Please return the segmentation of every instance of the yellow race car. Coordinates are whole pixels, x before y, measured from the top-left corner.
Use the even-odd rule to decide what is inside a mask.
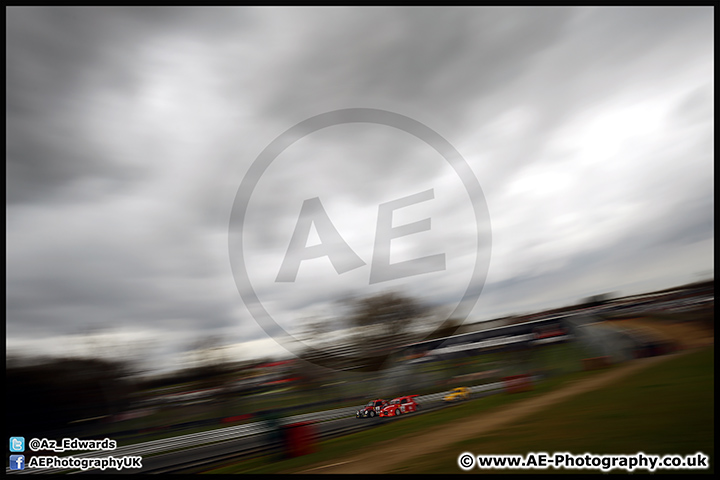
[[[443,397],[443,401],[450,402],[465,400],[469,399],[471,393],[469,389],[465,387],[457,387],[450,391]]]

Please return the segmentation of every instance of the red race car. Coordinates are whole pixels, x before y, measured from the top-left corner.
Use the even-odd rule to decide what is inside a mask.
[[[415,412],[420,409],[420,405],[414,399],[419,395],[410,395],[393,399],[390,403],[380,410],[379,417],[387,417],[398,416],[406,413]]]
[[[377,399],[369,402],[364,406],[359,409],[356,413],[356,418],[372,418],[378,416],[380,411],[389,403],[382,399]]]

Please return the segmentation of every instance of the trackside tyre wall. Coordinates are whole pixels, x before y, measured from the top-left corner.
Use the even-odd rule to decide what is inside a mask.
[[[316,451],[316,440],[315,427],[313,422],[300,422],[293,424],[287,425],[283,427],[285,453],[288,458],[292,458],[312,453]]]
[[[505,391],[508,393],[518,393],[533,390],[533,386],[532,377],[526,374],[518,375],[504,377],[503,379]]]

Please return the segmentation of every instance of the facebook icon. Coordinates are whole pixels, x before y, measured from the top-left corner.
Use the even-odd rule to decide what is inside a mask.
[[[25,460],[24,455],[10,455],[10,459],[9,464],[11,470],[23,470],[25,466]]]

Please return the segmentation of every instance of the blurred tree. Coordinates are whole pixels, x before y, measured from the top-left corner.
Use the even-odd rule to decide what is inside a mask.
[[[444,322],[437,330],[427,337],[428,340],[448,337],[454,335],[463,324],[463,320],[455,318],[450,318]]]
[[[334,320],[322,319],[308,320],[302,338],[302,360],[330,369],[360,372],[374,372],[385,368],[388,361],[400,346],[421,338],[421,321],[433,315],[433,310],[414,298],[398,292],[385,292],[370,296],[347,298],[338,301],[338,306],[341,312]],[[336,328],[341,325],[347,328]],[[336,327],[334,332],[332,326]]]
[[[6,394],[9,401],[6,420],[10,431],[21,432],[26,436],[37,435],[52,436],[51,433],[72,430],[75,436],[78,430],[90,427],[99,421],[103,421],[127,408],[135,386],[128,374],[133,370],[123,361],[89,358],[66,358],[25,364],[10,362],[6,368]]]
[[[415,331],[421,320],[431,315],[431,309],[414,298],[398,292],[385,292],[378,294],[350,301],[349,321],[355,332],[352,341],[360,357],[359,362],[361,370],[374,371],[386,368],[388,361],[402,344],[406,344],[418,338],[419,334]]]
[[[611,293],[601,293],[603,294],[598,294],[590,296],[585,298],[580,302],[580,306],[589,307],[599,306],[604,304],[611,300],[613,296]]]
[[[228,375],[234,371],[234,365],[228,357],[225,349],[222,343],[221,337],[214,335],[208,335],[197,339],[190,344],[190,354],[191,362],[188,375],[196,383],[199,388],[211,388],[223,386],[227,379]]]
[[[392,337],[400,335],[407,332],[415,321],[428,314],[428,309],[417,300],[411,297],[395,292],[388,292],[359,299],[352,301],[350,322],[352,326],[357,328],[362,333],[377,337],[381,336]]]

